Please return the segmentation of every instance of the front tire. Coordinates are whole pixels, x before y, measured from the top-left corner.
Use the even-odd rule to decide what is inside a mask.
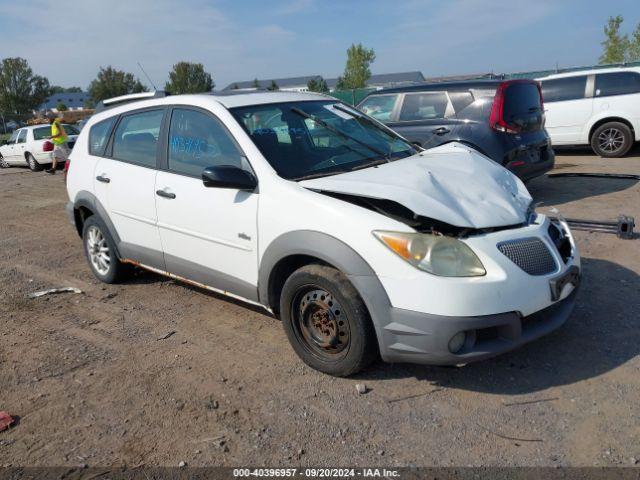
[[[591,146],[594,152],[598,155],[605,158],[616,158],[624,156],[628,152],[632,146],[634,141],[634,137],[632,131],[626,124],[619,122],[607,122],[596,129],[593,133],[591,139]]]
[[[31,153],[27,153],[26,156],[27,163],[31,171],[36,172],[43,170],[43,167],[39,164],[35,158]]]
[[[299,357],[310,367],[333,376],[345,377],[358,372],[373,362],[377,357],[378,351],[375,333],[366,307],[358,293],[343,273],[331,267],[320,265],[308,265],[297,270],[285,281],[280,300],[280,310],[283,327],[292,346]]]
[[[83,229],[83,243],[86,257],[93,274],[101,281],[109,284],[118,283],[127,277],[130,270],[129,266],[120,262],[116,254],[115,245],[106,228],[97,217],[91,216],[84,222]]]

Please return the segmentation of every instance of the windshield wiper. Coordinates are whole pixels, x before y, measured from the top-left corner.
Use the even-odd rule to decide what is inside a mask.
[[[374,120],[359,112],[346,108],[339,104],[333,104],[333,108],[350,115],[358,120],[360,120],[379,129],[383,130],[383,132],[393,139],[393,143],[390,146],[390,151],[387,157],[390,160],[391,149],[393,148],[393,144],[397,141],[401,141],[409,146],[413,150],[415,150],[415,147],[409,143],[395,132],[387,127],[383,124],[379,124]]]
[[[335,175],[348,172],[351,170],[339,170],[337,171],[321,172],[313,173],[305,175],[298,177],[291,178],[290,180],[294,181],[298,181],[307,180]]]
[[[390,163],[386,160],[381,159],[369,163],[367,164],[358,165],[350,169],[349,171],[354,171],[377,166],[383,164]]]
[[[309,119],[318,124],[322,126],[328,130],[336,134],[352,141],[364,147],[378,155],[386,159],[387,162],[391,161],[388,155],[382,151],[363,142],[351,136],[332,126],[326,122],[312,115],[307,113],[300,109],[296,107],[292,107],[291,111],[305,118]]]

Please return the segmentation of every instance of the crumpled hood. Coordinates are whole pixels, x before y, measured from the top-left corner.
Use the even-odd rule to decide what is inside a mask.
[[[511,172],[473,150],[460,144],[452,143],[431,149],[411,157],[378,166],[322,178],[300,181],[300,185],[310,189],[395,201],[419,215],[444,222],[459,227],[479,229],[512,225],[526,222],[528,209],[532,199],[524,184]]]

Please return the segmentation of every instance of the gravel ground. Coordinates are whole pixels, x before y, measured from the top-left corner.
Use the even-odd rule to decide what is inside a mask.
[[[584,282],[574,314],[562,329],[517,351],[489,361],[458,368],[377,364],[354,379],[335,379],[304,367],[290,348],[278,320],[239,303],[143,271],[124,285],[108,286],[96,282],[83,258],[80,240],[68,224],[63,209],[66,198],[61,176],[49,176],[15,168],[0,171],[0,377],[0,408],[20,417],[18,426],[0,434],[0,465],[40,466],[179,465],[249,465],[355,466],[372,465],[629,466],[640,458],[640,329],[640,240],[621,240],[605,233],[575,232],[584,261]],[[566,216],[613,220],[620,212],[640,218],[640,185],[635,181],[542,177],[528,185],[543,211],[555,206]],[[580,171],[640,173],[640,155],[607,161],[580,151],[568,151],[557,156],[557,171]],[[75,286],[85,292],[27,299],[27,293],[55,286]],[[355,384],[366,384],[369,392],[359,395]]]

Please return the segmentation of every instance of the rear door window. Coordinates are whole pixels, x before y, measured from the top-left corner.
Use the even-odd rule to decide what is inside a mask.
[[[157,147],[164,110],[152,110],[128,115],[123,117],[118,125],[114,137],[112,158],[133,163],[148,167],[156,167],[157,159]]]
[[[450,103],[446,92],[422,92],[420,93],[409,93],[405,95],[399,117],[399,121],[415,121],[447,118],[453,115],[453,108]]]
[[[587,80],[587,76],[574,76],[576,77],[556,78],[558,79],[545,80],[541,82],[544,101],[548,103],[555,102],[581,99],[585,98],[585,92]]]
[[[392,120],[393,112],[399,96],[399,94],[389,94],[387,95],[374,95],[367,98],[359,105],[359,109],[366,114],[376,119],[381,122],[388,122]]]
[[[640,74],[633,72],[615,72],[611,73],[596,74],[595,87],[595,97],[607,96],[631,94],[640,92]]]
[[[97,123],[91,127],[89,135],[89,155],[101,156],[104,154],[104,150],[108,141],[110,133],[117,117],[113,117]]]
[[[230,165],[245,168],[243,155],[227,130],[217,119],[208,114],[195,110],[176,108],[172,113],[169,132],[169,143],[168,162],[169,170],[178,173],[199,177],[204,169],[211,166]]]

